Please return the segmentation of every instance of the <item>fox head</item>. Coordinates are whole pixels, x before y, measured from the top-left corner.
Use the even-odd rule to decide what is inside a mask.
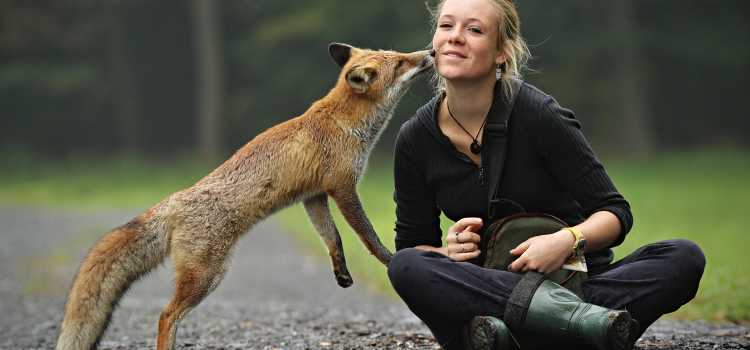
[[[333,43],[329,45],[329,53],[332,58],[342,69],[338,84],[345,84],[355,94],[376,100],[385,99],[386,104],[395,103],[406,90],[415,77],[433,67],[433,57],[429,51],[419,51],[411,53],[403,53],[392,51],[378,51],[356,48],[347,44]]]

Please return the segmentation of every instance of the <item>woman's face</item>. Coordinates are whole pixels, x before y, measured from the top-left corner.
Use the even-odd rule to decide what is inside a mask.
[[[497,65],[503,63],[505,59],[498,46],[498,26],[500,19],[496,12],[495,7],[487,0],[447,0],[444,4],[438,17],[437,26],[433,39],[433,47],[436,51],[436,64],[438,73],[444,78],[450,81],[469,80],[487,78],[489,74],[494,78]]]

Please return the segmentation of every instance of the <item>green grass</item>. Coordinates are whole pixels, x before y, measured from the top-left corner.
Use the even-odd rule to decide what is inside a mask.
[[[692,302],[675,313],[674,317],[691,319],[702,318],[717,320],[750,321],[750,278],[747,273],[750,263],[746,232],[750,219],[747,214],[750,191],[748,184],[750,173],[750,154],[712,152],[708,153],[674,155],[640,162],[615,163],[611,170],[620,190],[630,200],[636,224],[623,245],[614,251],[619,258],[645,243],[672,238],[685,238],[695,241],[702,248],[707,259],[707,264],[698,294]]]
[[[11,204],[51,206],[69,206],[78,209],[95,209],[104,207],[117,208],[129,208],[149,206],[175,191],[191,185],[216,166],[184,157],[173,158],[159,161],[155,160],[148,161],[138,157],[126,156],[108,158],[96,157],[76,157],[63,160],[44,161],[25,156],[5,156],[0,162],[0,203]]]
[[[644,244],[666,239],[683,238],[693,240],[701,246],[707,258],[707,265],[698,294],[693,301],[668,317],[683,319],[706,319],[716,321],[750,321],[750,279],[746,270],[750,267],[747,239],[743,237],[750,221],[744,211],[749,210],[750,187],[747,182],[750,175],[750,153],[712,151],[692,154],[663,155],[644,160],[616,161],[606,162],[608,170],[619,189],[631,204],[636,223],[624,244],[615,249],[616,258],[621,258]],[[386,162],[380,164],[372,163],[359,188],[364,207],[381,239],[389,248],[393,249],[393,227],[395,207],[392,200],[392,181],[390,164]],[[336,222],[341,232],[349,267],[356,282],[364,282],[375,289],[394,296],[383,267],[366,251],[335,208]],[[305,215],[301,207],[295,207],[281,213],[287,226],[323,256],[324,249],[309,222],[299,219]],[[451,223],[443,217],[444,230]]]
[[[750,266],[745,241],[741,235],[750,220],[743,212],[750,207],[746,201],[750,194],[747,178],[750,173],[750,153],[712,151],[708,152],[663,155],[643,160],[606,161],[607,167],[619,189],[631,203],[635,218],[635,226],[625,243],[614,251],[619,258],[644,244],[664,239],[685,238],[695,241],[704,249],[708,262],[697,298],[669,317],[684,319],[706,319],[716,321],[750,321],[750,278],[745,270]],[[185,158],[156,161],[147,161],[134,157],[99,158],[95,157],[43,162],[29,157],[12,157],[0,156],[0,205],[28,205],[61,206],[82,209],[147,207],[171,193],[192,184],[215,166]],[[382,241],[393,251],[394,205],[392,199],[392,181],[390,159],[373,159],[359,190],[366,211]],[[367,252],[332,204],[336,222],[342,235],[348,264],[356,283],[365,284],[371,288],[395,297],[388,282],[384,267]],[[298,237],[310,251],[327,261],[327,253],[299,204],[279,213],[277,218]],[[331,273],[331,283],[336,283]],[[443,227],[450,224],[443,220]]]

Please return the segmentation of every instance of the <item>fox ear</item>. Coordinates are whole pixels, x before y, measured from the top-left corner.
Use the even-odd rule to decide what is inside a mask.
[[[346,81],[355,92],[361,94],[366,92],[369,88],[376,77],[377,73],[375,69],[370,67],[353,67],[346,75]]]
[[[353,47],[349,45],[340,43],[330,43],[329,46],[329,54],[334,61],[342,68],[348,61],[351,55],[351,50],[352,52]]]

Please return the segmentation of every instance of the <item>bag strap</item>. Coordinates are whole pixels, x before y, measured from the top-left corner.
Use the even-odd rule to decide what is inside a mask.
[[[537,289],[546,278],[543,274],[531,271],[525,273],[511,293],[506,304],[503,320],[510,329],[515,332],[520,332],[524,331],[526,318],[531,301]]]
[[[509,120],[518,93],[523,82],[517,79],[509,79],[510,90],[509,88],[510,96],[504,93],[503,85],[499,80],[494,89],[495,98],[487,117],[487,123],[485,127],[483,144],[483,149],[488,151],[484,156],[482,160],[483,164],[482,168],[486,170],[489,177],[488,200],[488,222],[494,222],[498,217],[498,207],[500,200],[500,195],[499,191],[507,149],[507,144],[509,129]]]

